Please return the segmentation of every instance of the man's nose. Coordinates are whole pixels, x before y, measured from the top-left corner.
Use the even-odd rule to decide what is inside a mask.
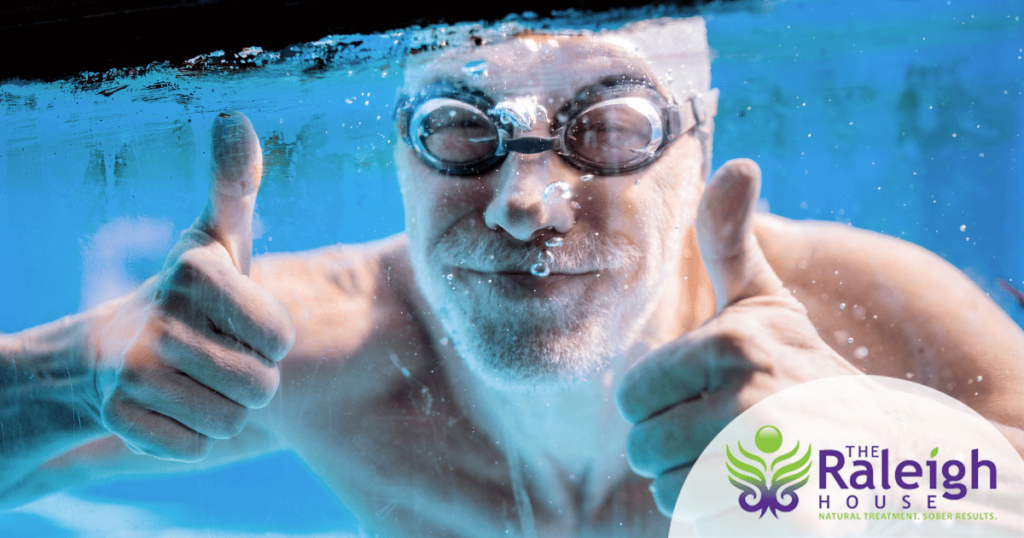
[[[501,165],[493,184],[494,194],[484,213],[485,224],[490,228],[504,230],[516,239],[525,242],[533,238],[538,231],[549,229],[561,234],[568,233],[575,223],[575,212],[571,205],[572,197],[569,191],[575,184],[575,173],[568,165],[560,161],[554,152],[549,151],[537,154],[510,154]]]

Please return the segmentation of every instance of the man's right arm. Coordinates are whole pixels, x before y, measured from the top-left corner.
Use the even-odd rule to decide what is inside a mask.
[[[268,405],[281,379],[277,363],[291,350],[296,330],[287,309],[272,295],[248,278],[251,248],[251,219],[263,166],[259,143],[248,119],[239,113],[220,114],[213,125],[211,196],[202,214],[173,248],[162,271],[128,296],[109,302],[87,312],[17,334],[0,336],[0,505],[13,504],[120,467],[133,452],[172,462],[197,462],[209,455],[215,440],[237,438],[245,423],[248,410]],[[174,464],[155,464],[153,458],[137,458],[125,469],[145,471]],[[52,472],[54,465],[64,466],[64,472]],[[233,442],[231,452],[247,443]]]
[[[12,335],[0,335],[0,505],[15,503],[26,496],[22,489],[29,474],[48,459],[108,434],[100,419],[92,365],[84,355],[82,347],[92,311]]]

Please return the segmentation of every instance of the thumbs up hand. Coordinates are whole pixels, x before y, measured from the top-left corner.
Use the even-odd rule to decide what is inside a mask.
[[[249,120],[238,111],[218,115],[212,129],[211,186],[208,202],[200,217],[182,236],[169,255],[162,271],[129,296],[102,306],[103,321],[92,336],[88,352],[94,352],[98,412],[102,423],[134,452],[171,460],[198,461],[208,454],[215,439],[229,439],[242,431],[248,410],[268,405],[281,379],[277,365],[294,343],[295,329],[289,313],[277,299],[248,278],[252,240],[251,221],[262,171],[262,156],[259,142]]]
[[[860,373],[820,339],[804,308],[783,285],[766,260],[751,227],[760,187],[760,170],[752,160],[733,160],[725,164],[710,180],[697,212],[696,230],[701,256],[713,284],[718,312],[701,327],[641,358],[626,374],[617,391],[617,403],[625,418],[634,424],[627,441],[627,457],[632,468],[640,475],[655,478],[651,490],[660,511],[670,517],[687,473],[708,443],[734,418],[758,401],[791,386],[822,377]]]

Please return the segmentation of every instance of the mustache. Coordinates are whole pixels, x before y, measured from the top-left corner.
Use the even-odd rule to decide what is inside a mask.
[[[438,241],[431,255],[436,263],[484,272],[529,272],[530,266],[543,260],[553,273],[583,273],[607,270],[616,270],[635,267],[643,256],[640,250],[623,237],[612,234],[585,232],[543,236],[525,243],[514,240],[505,232],[488,230],[481,234],[479,230],[473,233],[458,229],[453,229]],[[562,243],[557,246],[546,246],[554,238],[560,238]]]

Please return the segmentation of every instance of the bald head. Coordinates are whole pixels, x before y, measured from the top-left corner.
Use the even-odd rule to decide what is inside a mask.
[[[520,28],[515,32],[504,26],[491,29],[470,28],[461,35],[456,27],[450,30],[455,35],[446,35],[438,49],[408,57],[404,88],[409,94],[436,81],[459,82],[505,95],[535,94],[538,88],[548,89],[557,85],[577,89],[592,79],[595,72],[615,72],[626,77],[648,81],[662,93],[681,102],[693,95],[706,95],[710,84],[710,63],[704,20],[698,17],[685,19],[659,19],[634,23],[615,30],[598,32],[551,30],[540,32]]]

